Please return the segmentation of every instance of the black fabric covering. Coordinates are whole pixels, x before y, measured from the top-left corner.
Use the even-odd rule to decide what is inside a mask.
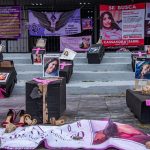
[[[3,55],[0,51],[0,61],[3,60]]]
[[[71,60],[60,60],[60,63],[66,62],[66,64],[72,64],[68,66],[63,67],[65,68],[64,69],[60,69],[59,74],[60,77],[62,77],[66,78],[66,83],[69,83],[69,81],[72,75],[73,71],[73,61]],[[60,66],[60,68],[61,68],[61,67]]]
[[[0,82],[0,87],[2,88],[6,88],[6,93],[3,93],[5,97],[9,97],[12,92],[15,85],[16,82],[17,84],[17,74],[15,68],[13,66],[13,61],[9,61],[12,63],[12,67],[0,67],[0,72],[4,72],[9,73],[9,75],[6,81],[7,82]]]
[[[36,50],[32,50],[31,56],[32,64],[34,63],[33,56],[33,54],[36,54]],[[42,54],[42,59],[43,61],[43,56],[46,52],[46,50],[39,50],[38,54]]]
[[[104,55],[105,51],[105,49],[103,45],[99,44],[93,44],[90,48],[88,52],[87,53],[88,63],[91,64],[99,64],[101,61]]]
[[[133,113],[138,119],[140,122],[145,123],[150,123],[150,107],[148,106],[146,106],[146,104],[145,100],[150,99],[150,95],[145,95],[140,92],[135,91],[128,89],[127,88],[126,95],[126,101],[127,105]]]
[[[46,102],[47,100],[48,112],[48,118],[54,117],[57,119],[63,114],[66,109],[66,83],[65,78],[60,79],[62,80],[55,81],[51,83],[48,84]],[[26,82],[26,112],[32,116],[33,118],[37,119],[38,123],[43,123],[43,97],[41,92],[40,91],[40,90],[37,91],[37,87],[39,89],[38,84],[36,81],[28,81],[30,82]],[[36,95],[37,92],[37,96]]]

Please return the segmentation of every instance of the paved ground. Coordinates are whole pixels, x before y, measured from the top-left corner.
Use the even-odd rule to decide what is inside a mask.
[[[144,125],[139,122],[130,111],[126,105],[126,101],[125,96],[111,96],[91,95],[67,95],[67,109],[64,115],[67,119],[67,123],[69,123],[82,119],[90,119],[97,120],[106,118],[110,118],[114,121],[116,121],[122,123],[126,123],[136,127],[146,132],[146,133],[150,133],[150,125]],[[25,96],[21,95],[22,96],[16,95],[18,96],[13,96],[7,99],[1,99],[0,102],[0,121],[2,122],[6,116],[8,109],[11,108],[18,110],[23,109],[25,109]]]

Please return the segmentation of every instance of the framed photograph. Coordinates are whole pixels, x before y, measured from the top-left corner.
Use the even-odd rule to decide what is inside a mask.
[[[59,70],[60,70],[59,66],[60,62],[59,57],[58,55],[44,55],[43,60],[43,77],[58,77],[59,75]]]
[[[75,57],[77,53],[74,51],[70,49],[67,48],[66,47],[60,57],[60,59],[71,60],[73,60]]]
[[[146,45],[145,44],[144,49],[148,55],[149,53],[150,55],[150,45]]]
[[[93,23],[92,18],[85,18],[83,19],[82,20],[82,30],[89,30],[93,29],[93,25],[92,21]]]
[[[136,61],[135,66],[135,79],[143,79],[150,80],[150,58],[140,58],[142,59],[138,58]]]
[[[6,82],[9,75],[9,73],[1,72],[0,73],[0,82]]]
[[[33,64],[36,65],[42,65],[42,60],[43,62],[42,57],[43,59],[42,55],[43,54],[33,54]]]

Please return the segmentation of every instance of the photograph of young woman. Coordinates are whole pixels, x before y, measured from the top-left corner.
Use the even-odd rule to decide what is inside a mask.
[[[101,14],[100,21],[100,35],[102,36],[102,40],[117,40],[122,39],[122,31],[118,24],[116,23],[111,13],[109,12],[104,12]]]

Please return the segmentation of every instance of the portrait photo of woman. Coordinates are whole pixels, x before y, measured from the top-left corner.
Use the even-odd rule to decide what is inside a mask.
[[[83,49],[88,49],[90,46],[90,38],[84,37],[82,39],[82,43],[80,44],[80,48]]]
[[[150,45],[145,45],[145,50],[147,54],[150,54]]]
[[[118,40],[122,39],[122,31],[118,24],[116,23],[111,12],[103,12],[102,14],[101,12],[100,21],[100,35],[102,36],[102,40]]]
[[[44,57],[44,67],[43,76],[46,77],[52,77],[59,76],[59,57]]]
[[[33,56],[34,60],[34,64],[37,65],[41,65],[42,63],[42,54],[34,54]]]

